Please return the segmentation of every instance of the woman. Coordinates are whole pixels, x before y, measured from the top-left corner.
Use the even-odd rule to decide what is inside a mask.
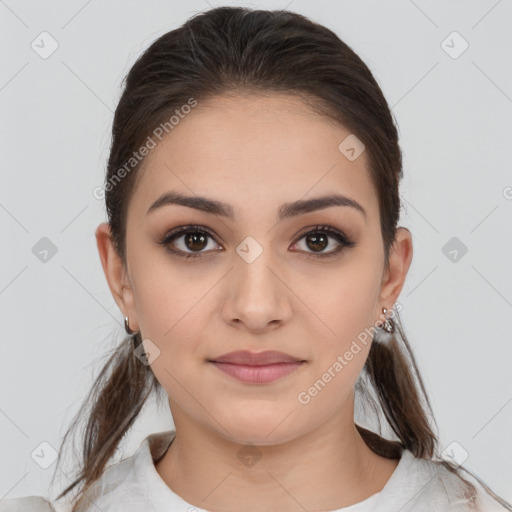
[[[103,369],[65,440],[91,403],[83,445],[84,459],[75,481],[57,497],[61,499],[78,487],[71,512],[128,510],[313,511],[512,510],[506,502],[460,465],[461,445],[448,446],[443,457],[430,421],[430,405],[399,319],[397,301],[412,259],[412,233],[398,225],[402,164],[397,131],[383,93],[363,61],[331,31],[296,13],[221,6],[191,18],[185,25],[158,38],[130,69],[115,115],[105,191],[108,220],[96,229],[97,247],[110,290],[125,319],[128,336]],[[152,391],[166,395],[176,428],[148,436],[133,456],[106,467]],[[365,407],[368,423],[369,429],[353,421],[358,406]],[[22,510],[27,500],[5,500],[5,510]],[[51,510],[50,502],[32,502],[30,510]]]

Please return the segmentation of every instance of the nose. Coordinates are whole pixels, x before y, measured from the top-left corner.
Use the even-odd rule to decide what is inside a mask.
[[[282,269],[271,256],[269,249],[265,249],[254,261],[248,262],[237,254],[234,259],[234,266],[227,276],[226,295],[222,310],[222,315],[225,322],[239,328],[243,328],[253,333],[261,333],[275,328],[288,322],[292,314],[292,307],[290,299],[293,294],[290,290],[285,274]]]

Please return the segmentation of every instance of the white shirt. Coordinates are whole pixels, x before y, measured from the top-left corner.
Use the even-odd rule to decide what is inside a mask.
[[[169,430],[148,435],[133,455],[107,467],[102,476],[87,491],[88,499],[83,500],[78,512],[118,512],[207,512],[206,509],[191,505],[171,490],[157,472],[154,463],[163,456],[175,436],[175,430]],[[460,480],[439,462],[417,458],[408,450],[403,450],[400,461],[384,488],[361,502],[328,512],[432,512],[436,511],[450,512],[469,511],[469,500],[461,494]],[[60,503],[51,503],[41,497],[32,496],[15,499],[5,499],[0,502],[0,512],[69,512],[72,505]],[[464,478],[472,483],[477,489],[479,509],[471,509],[485,512],[501,512],[509,510],[489,497],[480,484],[469,474],[464,472]],[[250,512],[250,508],[242,512]]]

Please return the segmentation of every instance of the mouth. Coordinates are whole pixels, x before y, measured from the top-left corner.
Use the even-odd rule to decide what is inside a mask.
[[[286,376],[289,375],[306,362],[306,361],[290,363],[276,363],[268,365],[245,365],[229,363],[224,363],[211,361],[212,364],[225,373],[243,382],[258,384],[263,383],[269,383]]]
[[[291,374],[306,362],[306,361],[282,352],[272,351],[268,351],[257,353],[246,351],[235,351],[208,361],[218,368],[218,369],[242,382],[260,384],[269,383]]]

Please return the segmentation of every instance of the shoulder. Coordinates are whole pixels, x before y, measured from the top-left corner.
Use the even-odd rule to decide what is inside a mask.
[[[134,454],[108,466],[99,479],[94,482],[86,491],[86,497],[81,499],[77,503],[77,512],[83,512],[112,511],[119,510],[119,504],[125,504],[131,512],[148,512],[148,501],[147,490],[143,484],[145,472],[154,471],[153,461],[157,460],[163,455],[175,436],[175,430],[154,433],[147,436],[140,444]],[[23,498],[0,499],[0,512],[69,512],[73,506],[65,500],[52,502],[41,496],[28,496]]]
[[[3,512],[56,512],[56,510],[48,500],[40,496],[29,496],[25,497],[0,500],[0,511]]]
[[[135,456],[133,455],[106,468],[100,478],[91,484],[85,493],[85,497],[82,496],[77,503],[77,512],[90,512],[98,510],[106,511],[115,510],[115,505],[120,496],[127,499],[133,498],[133,490],[132,485],[135,479]],[[140,509],[133,509],[138,511]]]
[[[118,462],[107,467],[99,479],[94,482],[86,491],[86,498],[78,500],[77,512],[96,512],[100,510],[105,512],[116,511],[123,505],[129,507],[130,512],[148,512],[151,508],[149,502],[148,490],[145,484],[148,474],[155,471],[153,463],[160,458],[174,438],[175,431],[164,431],[148,435],[140,444],[133,455],[125,458]]]
[[[485,512],[503,512],[509,509],[502,505],[488,493],[482,481],[471,472],[462,466],[455,468],[440,460],[433,460],[418,458],[408,450],[404,450],[398,467],[384,488],[382,498],[387,505],[395,507],[398,502],[403,507],[402,512],[411,511],[419,512],[424,511],[441,511],[459,512],[471,510]]]

